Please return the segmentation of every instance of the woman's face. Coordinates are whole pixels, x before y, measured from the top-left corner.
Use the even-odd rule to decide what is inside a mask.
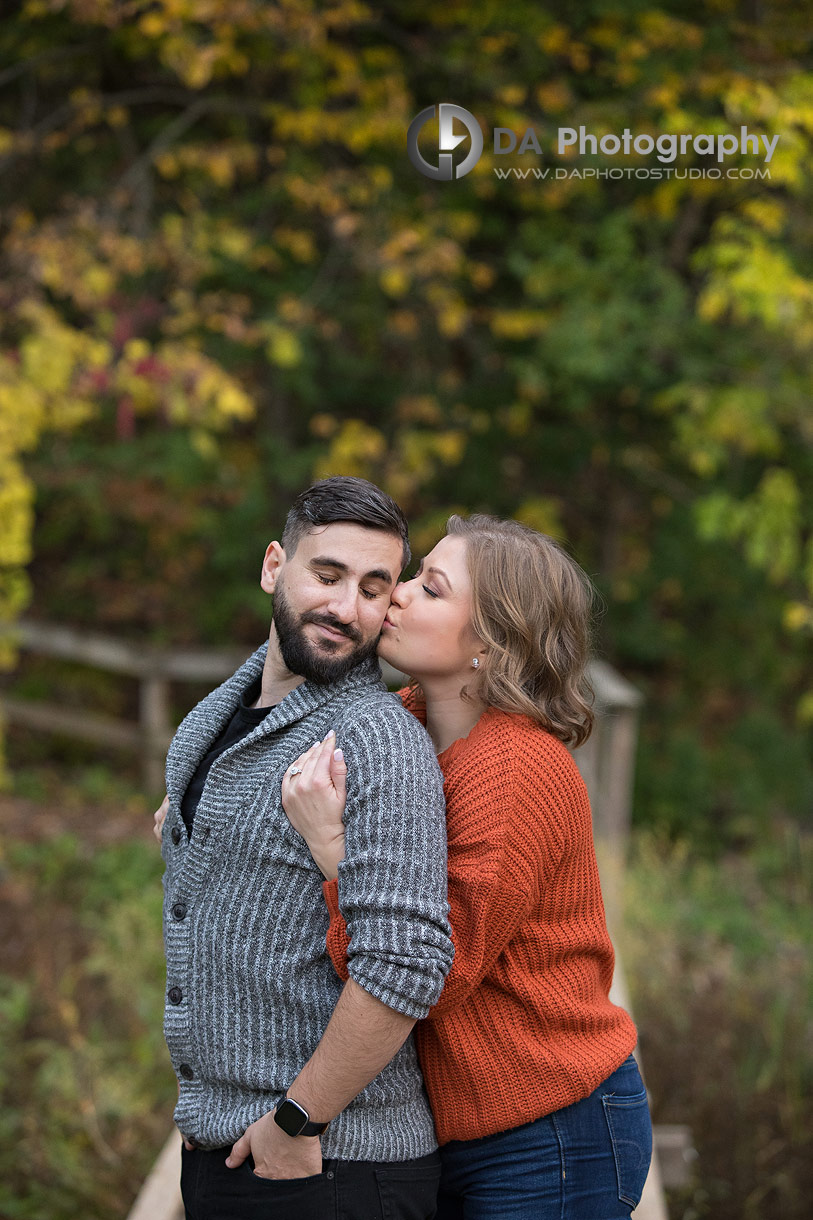
[[[422,562],[415,577],[397,585],[392,594],[390,608],[384,621],[377,654],[398,669],[421,681],[459,677],[464,681],[472,675],[472,659],[481,654],[482,648],[471,625],[471,587],[466,559],[465,540],[458,536],[447,536],[442,539]]]

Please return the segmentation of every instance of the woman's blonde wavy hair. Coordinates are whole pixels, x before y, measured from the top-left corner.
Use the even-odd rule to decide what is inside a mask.
[[[584,571],[553,539],[515,521],[476,514],[466,518],[453,514],[447,522],[447,534],[464,538],[471,584],[472,626],[487,649],[476,676],[476,693],[489,707],[524,714],[566,744],[579,747],[588,738],[593,728],[592,693],[586,674],[591,645],[593,586]]]

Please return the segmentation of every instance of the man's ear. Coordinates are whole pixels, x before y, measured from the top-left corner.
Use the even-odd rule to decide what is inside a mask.
[[[273,595],[277,581],[286,561],[286,554],[279,541],[272,541],[267,548],[262,565],[260,586],[267,593]]]

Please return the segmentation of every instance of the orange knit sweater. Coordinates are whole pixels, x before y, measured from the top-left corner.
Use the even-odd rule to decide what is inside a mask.
[[[636,1044],[636,1030],[628,1014],[608,1000],[615,956],[607,931],[592,837],[591,813],[584,783],[566,746],[525,717],[487,709],[467,738],[456,741],[440,755],[447,807],[450,918],[456,955],[439,1002],[415,1030],[415,1040],[440,1143],[480,1137],[521,1125],[586,1097],[625,1060]],[[344,979],[352,957],[352,926],[348,931],[340,914],[340,888],[335,880],[323,886],[331,917],[327,944],[334,966]],[[422,718],[413,696],[404,691],[406,705]]]

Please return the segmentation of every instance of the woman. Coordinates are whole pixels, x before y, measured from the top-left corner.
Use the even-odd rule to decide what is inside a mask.
[[[440,1001],[414,1035],[441,1146],[443,1172],[438,1220],[555,1217],[559,1220],[613,1220],[628,1216],[640,1197],[651,1154],[651,1128],[645,1092],[632,1052],[637,1037],[631,1019],[608,999],[614,956],[605,925],[586,790],[566,745],[581,745],[593,726],[584,677],[589,641],[591,587],[585,574],[551,539],[514,522],[452,516],[446,533],[412,579],[396,587],[379,646],[379,655],[414,680],[401,697],[428,728],[444,775],[447,806],[450,918],[457,953]],[[326,878],[325,894],[331,914],[328,947],[338,973],[352,972],[352,928],[345,929],[339,909],[343,852],[344,762],[331,736],[299,759],[282,784],[285,809]]]

